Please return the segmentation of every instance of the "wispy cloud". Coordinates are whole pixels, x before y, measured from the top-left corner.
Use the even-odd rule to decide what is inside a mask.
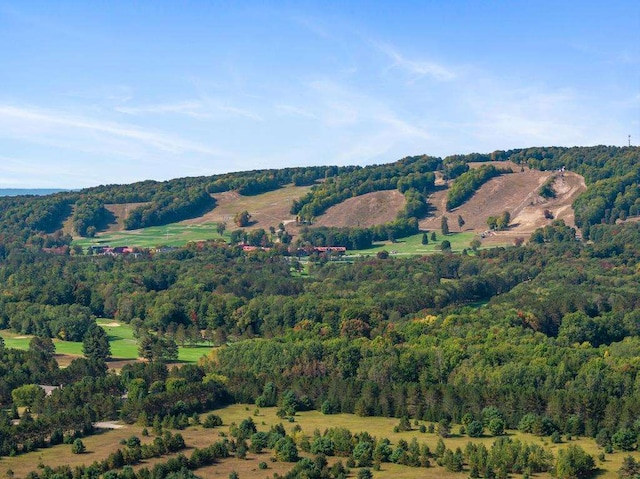
[[[430,61],[409,59],[398,51],[397,49],[386,43],[372,40],[371,44],[379,51],[388,57],[393,62],[387,69],[397,68],[405,71],[410,77],[410,81],[413,82],[425,77],[429,77],[441,81],[449,81],[455,79],[457,75],[452,69],[438,63]]]
[[[474,139],[485,145],[486,150],[539,145],[567,146],[608,142],[611,126],[606,118],[590,109],[587,99],[571,89],[535,87],[509,87],[494,79],[491,85],[484,85],[482,89],[473,92],[461,93],[461,101],[467,106],[469,125],[464,126],[464,131]]]
[[[284,104],[278,104],[274,106],[277,114],[285,116],[294,116],[307,118],[312,119],[318,119],[317,115],[305,109],[298,107],[290,105]]]
[[[227,105],[218,105],[217,109],[223,112],[231,113],[232,115],[252,120],[257,121],[263,121],[263,118],[258,114],[248,110],[241,108],[233,106]]]
[[[202,111],[203,107],[202,103],[198,101],[181,101],[183,102],[169,103],[151,104],[136,106],[121,106],[115,107],[116,111],[130,115],[163,114],[180,114],[199,119],[206,119],[211,117],[211,115]]]
[[[67,134],[71,131],[97,134],[118,139],[122,139],[136,142],[160,151],[179,153],[192,152],[209,155],[216,155],[221,153],[209,147],[161,132],[144,129],[138,126],[108,121],[96,120],[78,116],[74,116],[64,112],[12,106],[13,105],[0,105],[0,123],[3,127],[0,136],[12,136],[28,139],[31,134],[46,133],[54,133]]]

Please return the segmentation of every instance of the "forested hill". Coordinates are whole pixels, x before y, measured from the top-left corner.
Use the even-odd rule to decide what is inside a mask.
[[[404,207],[395,220],[369,233],[382,239],[416,233],[418,229],[418,220],[427,216],[430,210],[428,196],[434,189],[436,174],[452,185],[447,206],[452,208],[472,197],[478,186],[506,170],[490,166],[469,172],[469,164],[476,162],[506,162],[535,169],[550,170],[566,169],[583,175],[588,188],[575,202],[575,222],[587,239],[592,226],[603,222],[612,223],[640,213],[638,190],[640,171],[640,148],[596,146],[568,148],[532,148],[495,152],[488,154],[454,155],[443,159],[424,155],[404,158],[394,163],[364,167],[343,167],[331,166],[259,170],[202,177],[181,178],[164,182],[146,181],[125,185],[104,185],[73,192],[62,192],[43,197],[17,196],[0,198],[0,230],[4,238],[33,238],[36,244],[58,245],[71,240],[60,232],[64,221],[70,222],[74,235],[91,237],[114,221],[113,214],[104,205],[134,204],[127,212],[122,224],[128,229],[167,224],[203,215],[217,206],[213,194],[234,191],[241,195],[258,195],[291,184],[299,186],[313,185],[309,193],[298,199],[293,198],[291,211],[301,222],[312,222],[330,207],[351,198],[377,191],[396,190],[405,196]]]
[[[266,171],[102,187],[41,197],[8,197],[0,200],[0,325],[8,339],[29,338],[28,350],[11,349],[0,339],[0,456],[14,456],[92,433],[95,420],[118,418],[150,428],[169,442],[168,429],[198,424],[199,415],[228,402],[252,402],[259,408],[279,406],[278,416],[296,423],[296,411],[314,409],[326,414],[327,430],[340,429],[343,424],[331,424],[331,413],[401,417],[402,433],[416,421],[437,421],[438,434],[447,440],[453,423],[459,436],[503,436],[507,428],[542,437],[535,444],[549,453],[548,443],[589,444],[591,453],[602,447],[600,467],[609,468],[620,450],[639,458],[640,424],[640,221],[621,221],[639,213],[639,148],[594,147],[590,148],[538,148],[443,158],[412,156],[394,163],[363,168],[324,167]],[[171,222],[215,207],[212,193],[233,190],[235,195],[256,195],[284,184],[315,185],[292,205],[304,223],[332,206],[364,193],[394,190],[406,200],[398,219],[360,234],[411,228],[424,213],[430,193],[449,181],[456,202],[468,201],[482,185],[509,176],[505,168],[572,169],[584,176],[588,189],[575,201],[576,217],[589,241],[576,241],[576,231],[561,221],[550,221],[526,242],[506,247],[472,249],[457,255],[443,249],[432,255],[402,257],[382,253],[336,261],[315,252],[301,259],[287,248],[243,248],[234,241],[195,241],[171,250],[135,251],[130,255],[70,254],[59,224],[72,216],[77,227],[100,228],[106,204],[139,203],[127,222]],[[119,374],[107,373],[111,352],[107,327],[129,325],[141,362],[132,357]],[[532,455],[516,453],[506,463],[487,451],[483,479],[528,473]],[[178,356],[178,343],[211,347],[199,362],[168,369]],[[56,360],[55,344],[82,341],[82,355],[62,369]],[[582,473],[553,474],[559,479],[590,478],[596,465],[592,457]],[[114,459],[91,466],[95,477],[122,464]],[[409,461],[398,441],[395,461],[409,466]],[[315,233],[339,239],[341,232],[327,227]],[[496,439],[497,446],[517,445],[513,436]],[[48,397],[39,385],[62,385]],[[58,477],[45,468],[32,477]],[[359,446],[349,438],[345,458]],[[536,473],[550,470],[550,455]],[[467,448],[467,464],[472,463],[473,444]],[[329,438],[317,432],[312,443]],[[238,440],[236,454],[245,446]]]

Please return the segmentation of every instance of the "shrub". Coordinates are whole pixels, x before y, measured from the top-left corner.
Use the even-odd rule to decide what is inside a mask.
[[[469,437],[475,437],[473,438],[481,437],[483,433],[483,425],[481,421],[480,421],[475,420],[468,424],[467,434],[468,432]]]
[[[80,440],[79,438],[74,440],[71,451],[74,454],[81,454],[85,452],[86,452],[86,447],[81,439]]]
[[[208,428],[212,428],[220,426],[223,424],[222,420],[219,415],[213,414],[209,414],[205,419],[204,424],[203,422],[203,427]]]

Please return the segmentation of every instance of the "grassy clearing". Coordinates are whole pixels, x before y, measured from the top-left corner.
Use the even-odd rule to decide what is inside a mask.
[[[406,238],[399,239],[394,243],[387,241],[374,243],[374,247],[366,249],[349,251],[348,255],[374,255],[381,251],[385,250],[393,255],[420,255],[431,254],[441,252],[440,247],[443,240],[448,240],[451,244],[452,251],[459,253],[465,248],[470,250],[470,243],[476,235],[472,232],[451,233],[445,236],[436,231],[436,241],[431,241],[431,232],[428,233],[429,239],[429,244],[423,246],[422,242],[423,232]]]
[[[133,336],[132,328],[127,324],[123,323],[119,323],[110,319],[106,319],[98,319],[97,322],[107,333],[109,339],[112,355],[113,358],[122,359],[135,359],[138,357],[137,344]]]
[[[132,328],[127,324],[116,322],[110,319],[97,319],[97,324],[104,328],[108,334],[113,360],[135,360],[138,356],[137,342],[134,338]],[[192,363],[196,362],[203,356],[207,355],[212,350],[212,346],[206,345],[195,345],[197,346],[179,347],[178,361],[183,362],[187,362]],[[5,347],[26,350],[29,346],[29,342],[32,336],[28,335],[20,335],[7,330],[0,330],[0,336],[5,340]],[[77,342],[63,341],[58,339],[53,339],[57,355],[82,356],[82,342]]]
[[[378,438],[386,437],[396,445],[399,439],[410,441],[415,436],[420,443],[425,443],[434,450],[439,436],[429,433],[420,433],[416,425],[412,431],[393,433],[393,427],[399,423],[398,419],[373,417],[364,418],[349,414],[324,415],[316,411],[303,412],[296,415],[294,424],[284,421],[276,416],[277,408],[264,408],[257,411],[254,405],[237,404],[213,411],[222,417],[224,425],[215,429],[205,429],[197,425],[181,431],[188,448],[184,453],[189,457],[194,447],[205,447],[220,439],[222,433],[228,434],[231,422],[238,424],[248,417],[252,417],[260,431],[266,431],[273,425],[282,423],[289,433],[297,425],[302,426],[302,434],[311,436],[316,428],[322,431],[330,427],[344,427],[354,432],[367,431]],[[0,476],[9,468],[15,472],[15,477],[23,477],[40,463],[54,467],[64,464],[88,464],[105,458],[119,447],[120,440],[136,435],[141,438],[143,443],[152,441],[152,437],[145,438],[141,436],[141,426],[127,425],[123,429],[111,430],[83,439],[87,447],[87,454],[72,455],[70,445],[62,445],[11,458],[0,458]],[[199,469],[196,473],[202,477],[215,477],[226,478],[231,471],[237,471],[242,478],[271,478],[275,472],[283,474],[292,468],[292,464],[270,462],[271,452],[266,451],[258,455],[249,453],[246,460],[228,458],[210,467]],[[457,475],[437,466],[426,469],[384,463],[381,471],[373,472],[376,478],[393,478],[462,479],[468,477],[468,469]],[[509,436],[525,442],[542,444],[556,454],[558,449],[571,444],[578,444],[595,457],[601,452],[592,439],[582,438],[558,445],[547,443],[538,437],[509,430]],[[600,469],[598,475],[599,479],[614,479],[626,453],[617,452],[607,455],[604,463],[596,462]],[[454,434],[451,438],[445,440],[446,446],[452,449],[460,446],[463,450],[470,438]],[[167,461],[166,456],[146,461],[137,467],[150,467],[157,462]],[[489,448],[495,437],[474,438],[472,442],[482,442]],[[268,470],[258,470],[258,463],[263,461],[268,464]],[[630,454],[640,461],[640,451]],[[329,458],[330,463],[340,459],[345,463],[346,458]],[[551,474],[540,474],[535,477],[551,478]],[[458,432],[460,426],[454,426],[453,433]],[[357,470],[352,470],[351,477],[356,477]]]
[[[282,423],[289,433],[296,424],[300,425],[304,434],[312,436],[315,429],[322,431],[330,427],[345,427],[353,433],[366,431],[378,438],[386,437],[395,445],[401,438],[409,442],[415,437],[419,443],[426,443],[432,451],[435,449],[439,436],[432,433],[419,433],[419,424],[429,425],[429,422],[422,421],[410,431],[394,433],[393,429],[400,421],[396,418],[368,417],[364,418],[351,414],[324,415],[318,411],[301,412],[296,415],[294,423],[284,422],[276,416],[277,408],[263,408],[258,411],[258,416],[254,415],[255,407],[251,405],[232,405],[215,412],[225,420],[223,428],[232,422],[238,423],[250,416],[255,420],[259,430],[267,430],[273,425]],[[558,449],[567,447],[570,443],[579,445],[596,458],[596,464],[600,469],[598,476],[601,479],[617,479],[617,471],[621,466],[624,456],[631,455],[640,461],[640,450],[632,453],[620,452],[606,455],[605,463],[600,463],[597,458],[602,451],[591,438],[580,438],[558,444],[552,444],[549,439],[510,430],[507,434],[513,439],[518,439],[523,442],[540,444],[557,455]],[[383,464],[382,471],[374,472],[374,478],[428,478],[455,477],[464,478],[468,477],[468,470],[459,474],[451,473],[440,467],[434,467],[427,469],[406,467],[392,464]],[[470,438],[465,435],[459,435],[459,426],[453,426],[451,437],[444,440],[447,447],[453,450],[458,447],[464,449]],[[497,438],[488,436],[471,439],[473,443],[484,443],[488,449]],[[551,474],[540,474],[535,477],[551,477]]]
[[[211,239],[222,239],[229,241],[229,234],[220,235],[217,231],[217,223],[185,224],[174,223],[164,226],[157,226],[139,229],[100,234],[94,238],[75,238],[72,244],[82,246],[85,250],[88,246],[95,245],[124,246],[133,246],[149,248],[160,246],[182,246],[189,242],[201,241]]]

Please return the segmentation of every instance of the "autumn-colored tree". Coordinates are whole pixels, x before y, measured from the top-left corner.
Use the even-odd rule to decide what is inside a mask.
[[[234,217],[234,223],[239,227],[244,227],[248,226],[251,218],[251,216],[246,209],[244,211],[237,213]]]

